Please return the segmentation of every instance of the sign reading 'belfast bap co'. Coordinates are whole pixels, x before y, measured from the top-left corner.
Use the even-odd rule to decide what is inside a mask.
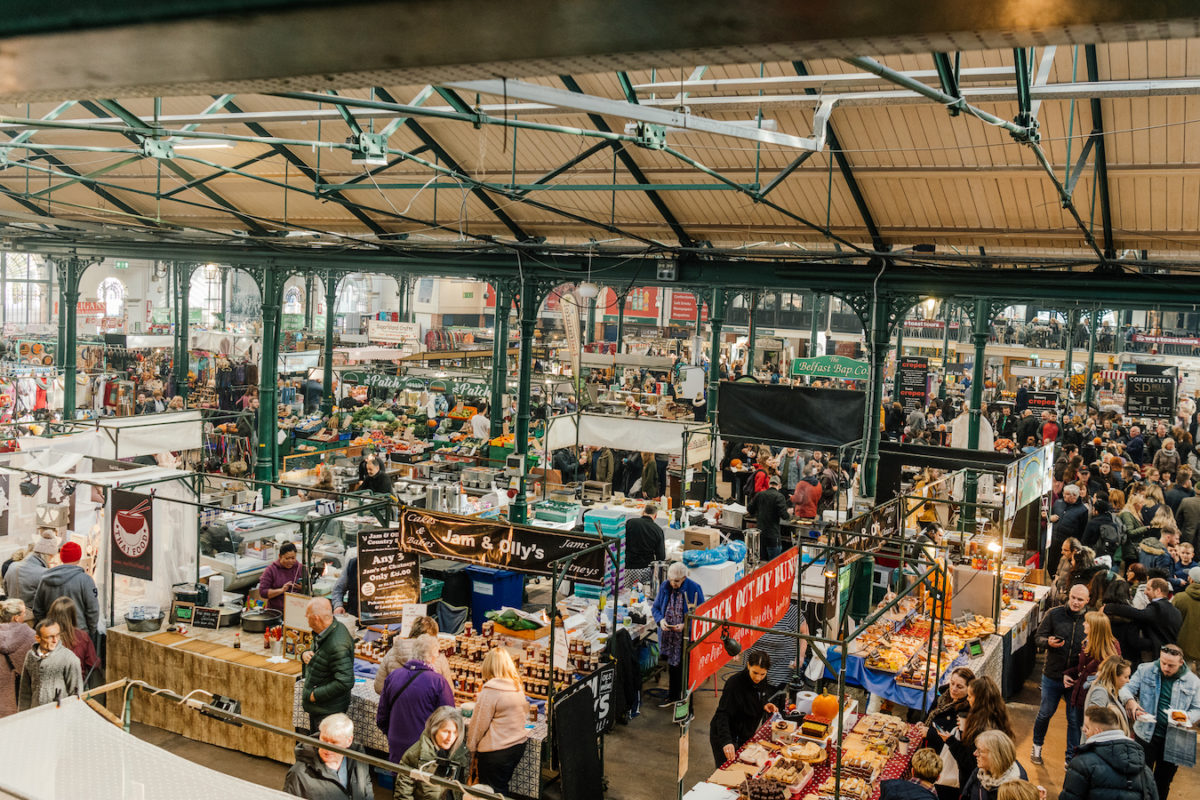
[[[869,375],[869,363],[841,356],[835,355],[793,359],[791,373],[794,376],[832,377],[847,380],[866,380]]]

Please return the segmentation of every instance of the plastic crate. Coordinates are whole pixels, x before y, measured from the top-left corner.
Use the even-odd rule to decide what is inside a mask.
[[[444,586],[444,581],[422,577],[421,582],[421,586],[420,603],[428,603],[440,600],[442,597]]]

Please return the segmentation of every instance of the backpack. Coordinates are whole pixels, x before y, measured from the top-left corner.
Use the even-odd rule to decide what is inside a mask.
[[[1104,555],[1112,555],[1120,552],[1128,539],[1128,533],[1120,519],[1109,512],[1107,521],[1100,524],[1099,531],[1099,538],[1098,543]]]
[[[745,493],[745,504],[748,508],[751,500],[757,492],[754,488],[757,482],[757,475],[760,473],[766,474],[762,468],[758,468],[753,471],[745,484],[744,495]]]

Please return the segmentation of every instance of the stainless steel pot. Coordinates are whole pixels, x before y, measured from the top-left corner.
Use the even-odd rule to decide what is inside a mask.
[[[243,631],[250,633],[263,633],[266,629],[282,624],[282,612],[272,609],[265,609],[241,614],[241,626]]]

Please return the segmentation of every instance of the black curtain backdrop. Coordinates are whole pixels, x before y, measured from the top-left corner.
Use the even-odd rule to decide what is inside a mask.
[[[837,446],[861,439],[867,395],[862,391],[748,383],[721,382],[719,389],[719,430],[723,438],[757,441]]]

